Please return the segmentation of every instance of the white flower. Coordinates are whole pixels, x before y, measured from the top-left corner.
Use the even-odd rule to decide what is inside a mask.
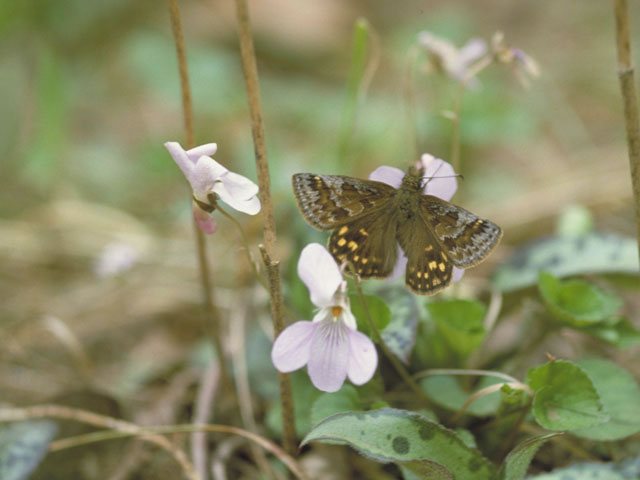
[[[219,198],[236,210],[251,215],[257,214],[260,210],[260,202],[257,197],[258,189],[257,185],[245,177],[230,171],[210,157],[217,151],[217,144],[213,143],[202,145],[186,151],[176,142],[168,142],[164,145],[186,177],[192,188],[194,200],[193,206],[195,219],[202,230],[206,233],[214,233],[216,229],[216,222],[207,214],[215,209],[217,198]]]
[[[365,335],[357,331],[355,318],[351,312],[348,298],[345,293],[346,287],[338,266],[333,258],[321,244],[314,243],[306,246],[301,253],[298,265],[298,274],[309,290],[311,300],[319,309],[312,321],[299,321],[286,328],[275,340],[271,354],[273,364],[280,372],[291,372],[307,365],[309,376],[315,387],[323,391],[334,392],[340,389],[347,377],[353,384],[360,385],[369,381],[373,375],[377,366],[377,353],[371,340]]]
[[[426,180],[423,193],[435,196],[449,202],[457,190],[457,183],[456,174],[451,164],[441,159],[435,157],[429,154],[423,154],[420,161],[417,162],[416,167],[423,169],[423,176]],[[395,167],[381,166],[375,170],[369,175],[369,179],[385,183],[395,188],[400,188],[405,172]],[[397,279],[405,270],[407,263],[407,258],[398,244],[398,259],[389,280]],[[453,266],[452,281],[456,282],[460,280],[464,274],[464,270]]]
[[[476,80],[471,78],[467,78],[471,66],[486,53],[488,49],[485,41],[479,38],[472,38],[465,45],[459,49],[446,39],[437,36],[427,31],[423,31],[418,34],[418,41],[423,48],[427,51],[431,63],[435,69],[447,75],[460,82],[465,82],[469,81],[472,86]]]
[[[101,278],[120,275],[132,268],[139,258],[139,251],[129,243],[115,242],[105,246],[94,264],[94,271]]]

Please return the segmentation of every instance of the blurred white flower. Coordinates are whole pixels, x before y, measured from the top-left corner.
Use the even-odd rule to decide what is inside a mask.
[[[106,245],[94,263],[94,270],[97,275],[102,278],[120,275],[131,269],[139,259],[140,255],[138,250],[130,244],[122,242],[115,242]]]
[[[472,86],[478,81],[474,78],[468,78],[470,71],[470,67],[479,59],[486,54],[488,49],[485,40],[478,38],[472,38],[462,47],[458,49],[448,40],[427,31],[423,31],[418,34],[418,43],[426,50],[432,65],[434,69],[447,75],[459,82],[467,82]]]

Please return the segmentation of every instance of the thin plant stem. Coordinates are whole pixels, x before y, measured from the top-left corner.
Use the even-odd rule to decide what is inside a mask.
[[[201,283],[202,285],[207,322],[206,328],[214,345],[221,372],[221,380],[223,384],[228,384],[229,380],[227,373],[227,364],[221,339],[220,325],[220,319],[215,305],[213,291],[213,283],[207,257],[206,243],[204,235],[193,218],[193,224]],[[188,72],[184,39],[181,22],[178,0],[169,0],[168,4],[179,69],[186,140],[187,148],[193,148],[195,144],[193,110]]]
[[[411,389],[413,391],[428,405],[430,401],[424,392],[420,388],[398,359],[389,349],[383,339],[372,318],[361,287],[359,276],[355,273],[355,269],[350,265],[355,279],[356,289],[361,303],[365,312],[366,317],[375,339],[380,346],[383,352],[400,376]]]
[[[482,376],[491,376],[503,379],[511,383],[520,383],[519,380],[507,374],[500,372],[487,370],[473,369],[430,369],[418,373],[413,376],[414,379],[424,378],[428,376],[443,375],[459,375]]]
[[[248,263],[249,263],[255,276],[261,285],[269,292],[270,287],[267,281],[258,271],[256,265],[251,256],[248,240],[245,232],[240,223],[234,217],[224,210],[218,204],[215,209],[219,211],[233,223],[239,231],[244,245]],[[283,313],[290,321],[294,321],[294,317],[283,303]]]
[[[201,480],[185,453],[165,437],[157,433],[149,432],[135,424],[111,417],[84,410],[57,405],[47,404],[21,408],[0,408],[0,423],[19,421],[37,418],[56,418],[70,420],[103,428],[111,429],[121,436],[145,434],[140,438],[165,450],[173,457],[182,468],[185,477],[191,480]],[[56,443],[63,442],[68,439],[54,441],[50,446],[51,452],[61,449],[56,447]]]
[[[526,391],[529,395],[533,396],[533,392],[528,385],[520,382],[507,382],[505,383],[501,383],[488,386],[477,391],[470,395],[461,407],[451,419],[451,423],[455,423],[469,407],[473,403],[480,398],[499,391],[506,385],[514,389]]]
[[[245,251],[246,252],[247,260],[250,265],[255,276],[260,283],[265,289],[269,289],[267,282],[259,273],[255,264],[251,256],[250,248],[247,236],[241,224],[230,214],[223,209],[218,205],[216,205],[216,211],[218,211],[224,216],[230,220],[238,230],[241,236]]]
[[[460,136],[460,120],[463,96],[469,81],[481,71],[491,64],[493,57],[489,55],[484,57],[471,67],[464,77],[459,83],[454,103],[454,108],[451,117],[452,124],[451,149],[451,164],[456,172],[460,172],[460,151],[461,147]]]
[[[270,184],[269,168],[265,141],[264,122],[263,124],[257,69],[247,3],[246,0],[235,0],[242,66],[249,106],[260,199],[262,207],[264,244],[261,248],[261,253],[267,272],[269,282],[270,306],[275,338],[283,331],[285,326],[283,315],[283,302],[280,278],[279,260],[276,255],[276,230]],[[278,372],[280,392],[283,430],[283,448],[293,456],[297,453],[296,444],[294,408],[291,381],[288,374]]]
[[[204,425],[184,424],[165,426],[148,426],[142,427],[129,422],[83,410],[57,405],[48,404],[22,408],[0,408],[0,423],[20,421],[37,418],[58,418],[76,421],[104,428],[109,430],[96,432],[58,440],[50,443],[50,450],[55,451],[112,439],[140,436],[142,440],[155,443],[166,448],[166,444],[171,447],[170,453],[182,452],[183,460],[186,464],[190,465],[184,453],[176,447],[163,435],[179,433],[206,432],[226,433],[241,436],[257,444],[274,455],[287,466],[296,477],[303,480],[307,478],[297,461],[273,443],[258,435],[240,428],[226,425]],[[193,474],[186,477],[195,480],[200,478],[190,466]],[[164,447],[158,440],[162,438]]]
[[[618,75],[623,102],[631,179],[635,205],[636,224],[639,256],[640,254],[640,123],[634,77],[634,70],[631,60],[630,27],[629,25],[627,0],[615,0],[614,7],[615,15],[618,70]]]

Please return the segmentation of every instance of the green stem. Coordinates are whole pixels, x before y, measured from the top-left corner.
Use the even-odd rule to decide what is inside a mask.
[[[454,107],[453,114],[451,119],[453,124],[452,126],[451,163],[455,172],[459,172],[461,167],[460,162],[460,119],[463,96],[469,81],[493,62],[493,55],[487,55],[481,59],[469,69],[464,78],[460,81],[454,103]]]

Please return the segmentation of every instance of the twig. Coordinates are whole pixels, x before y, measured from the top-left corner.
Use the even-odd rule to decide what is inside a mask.
[[[634,70],[631,61],[630,29],[629,25],[627,0],[615,0],[615,12],[618,70],[618,76],[623,100],[629,159],[632,186],[635,202],[636,225],[639,255],[640,255],[640,124],[634,78]]]
[[[206,424],[210,421],[210,417],[213,410],[212,406],[216,395],[220,373],[220,366],[212,362],[201,376],[200,382],[194,407],[193,423],[197,425]],[[208,453],[206,434],[203,432],[195,432],[191,434],[191,453],[194,465],[197,471],[203,480],[208,479],[208,461],[207,457]]]
[[[196,241],[201,282],[204,296],[208,330],[215,347],[217,358],[220,365],[222,384],[228,384],[226,360],[220,336],[219,319],[215,305],[213,296],[211,275],[208,264],[205,238],[203,232],[199,229],[194,217],[193,224]],[[178,0],[168,0],[172,30],[176,47],[180,78],[183,111],[187,143],[187,148],[193,148],[195,144],[193,121],[193,113],[184,39],[182,30]]]
[[[48,404],[24,408],[0,408],[0,423],[18,421],[36,418],[56,418],[75,421],[99,427],[111,429],[119,436],[145,435],[141,439],[165,449],[181,466],[186,478],[193,480],[201,480],[184,452],[172,443],[165,437],[153,432],[149,432],[135,424],[114,418],[83,410],[57,405]],[[59,440],[50,444],[50,451],[61,449],[55,445],[59,445],[66,440]]]
[[[142,427],[125,421],[83,410],[49,404],[23,408],[0,408],[0,423],[26,420],[36,418],[59,418],[78,421],[105,428],[111,428],[112,430],[95,432],[55,441],[50,444],[51,451],[58,451],[64,449],[111,439],[123,438],[131,436],[140,436],[142,440],[153,442],[164,447],[160,442],[155,442],[159,439],[170,446],[172,455],[179,452],[185,463],[190,465],[185,454],[161,435],[179,433],[188,433],[201,431],[232,434],[243,437],[257,444],[274,455],[281,461],[299,478],[305,480],[306,476],[296,461],[276,445],[260,436],[237,427],[222,425],[201,425],[183,424],[168,426],[158,426]],[[190,466],[194,475],[188,478],[200,479]]]
[[[246,429],[255,433],[258,431],[254,416],[254,412],[252,404],[251,391],[249,383],[245,348],[246,342],[245,333],[246,307],[240,306],[233,311],[230,320],[230,333],[229,337],[230,349],[232,353],[232,364],[238,396],[238,404],[243,424]],[[262,450],[251,444],[251,451],[256,464],[267,478],[276,478],[276,474],[269,464]]]
[[[241,58],[249,105],[260,198],[263,216],[263,227],[264,245],[261,250],[262,255],[267,271],[270,287],[270,306],[275,336],[279,335],[284,328],[282,291],[280,280],[279,261],[276,256],[275,248],[276,244],[276,231],[270,187],[270,180],[259,91],[257,70],[247,4],[246,0],[236,0],[236,11]],[[278,372],[280,388],[283,429],[283,445],[286,451],[293,455],[296,455],[294,412],[290,378],[288,374]]]
[[[383,352],[394,368],[409,387],[428,405],[431,403],[429,399],[426,395],[409,374],[401,363],[393,353],[388,348],[374,322],[369,311],[360,283],[360,279],[352,265],[350,264],[355,281],[357,293],[364,310],[370,327],[376,341],[380,346]]]

